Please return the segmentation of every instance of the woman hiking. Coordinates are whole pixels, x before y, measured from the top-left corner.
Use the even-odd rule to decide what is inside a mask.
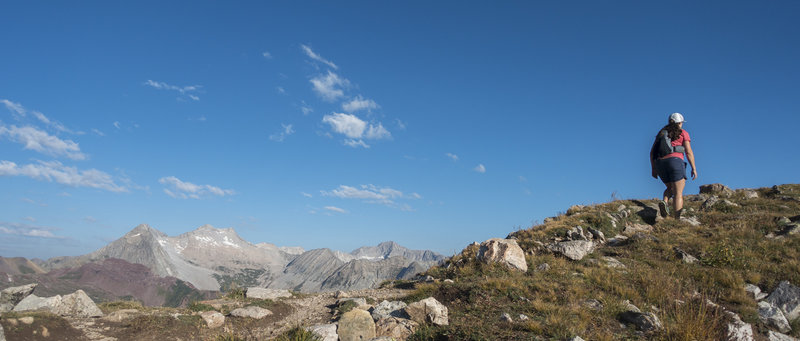
[[[680,113],[674,113],[669,116],[669,123],[660,130],[651,149],[650,155],[652,174],[654,178],[660,177],[666,188],[663,194],[663,199],[659,204],[659,212],[662,217],[669,216],[668,202],[669,198],[673,197],[673,217],[679,219],[681,215],[683,206],[683,194],[686,178],[686,164],[684,160],[684,152],[692,169],[691,174],[693,180],[697,178],[698,174],[688,132],[682,129],[684,118]]]

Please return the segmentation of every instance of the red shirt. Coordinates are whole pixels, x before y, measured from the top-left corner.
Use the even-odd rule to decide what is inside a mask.
[[[691,140],[689,135],[687,131],[683,129],[678,139],[672,140],[671,143],[672,146],[680,146],[684,144],[684,142],[690,142]],[[663,157],[662,158],[662,159],[672,157],[678,157],[682,159],[684,159],[684,155],[685,154],[676,152],[677,153],[671,153]]]

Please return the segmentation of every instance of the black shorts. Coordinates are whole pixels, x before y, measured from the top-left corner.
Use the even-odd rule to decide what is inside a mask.
[[[657,172],[663,183],[675,182],[686,178],[686,165],[684,161],[680,158],[676,157],[671,157],[664,159],[656,159],[656,168]]]

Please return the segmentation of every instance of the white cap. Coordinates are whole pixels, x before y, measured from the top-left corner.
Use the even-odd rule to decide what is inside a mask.
[[[670,115],[669,120],[674,122],[677,123],[685,122],[685,120],[682,114],[676,112]]]

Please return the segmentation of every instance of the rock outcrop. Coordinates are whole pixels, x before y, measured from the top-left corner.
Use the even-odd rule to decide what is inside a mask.
[[[337,332],[341,341],[354,341],[369,340],[376,337],[375,323],[369,312],[357,308],[343,314],[339,320]]]
[[[508,266],[509,268],[519,270],[525,272],[528,268],[524,253],[514,239],[507,239],[493,238],[481,243],[477,256],[477,259],[487,264],[496,263],[502,264]]]
[[[784,314],[788,321],[793,321],[800,318],[800,287],[793,285],[787,281],[782,281],[770,295],[766,299],[767,302],[780,309]]]
[[[98,317],[103,316],[102,312],[88,296],[81,289],[72,294],[63,296],[58,295],[53,297],[41,298],[32,294],[28,296],[16,305],[12,311],[18,311],[45,310],[57,315],[75,317]]]
[[[26,285],[21,286],[6,288],[0,292],[0,313],[11,311],[14,307],[16,305],[26,297],[32,294],[37,285],[38,284],[33,283]]]
[[[421,324],[430,323],[437,325],[449,325],[448,308],[432,297],[430,297],[423,300],[409,304],[404,310],[409,317],[414,321]]]

